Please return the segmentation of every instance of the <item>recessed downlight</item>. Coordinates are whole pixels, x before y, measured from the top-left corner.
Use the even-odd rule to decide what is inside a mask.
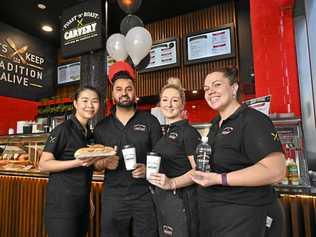
[[[197,94],[199,92],[196,90],[192,90],[192,94]]]
[[[41,3],[38,3],[37,6],[39,9],[43,10],[47,8],[45,4]]]
[[[47,25],[43,25],[42,28],[43,31],[48,32],[52,32],[53,30],[53,28],[51,26]]]

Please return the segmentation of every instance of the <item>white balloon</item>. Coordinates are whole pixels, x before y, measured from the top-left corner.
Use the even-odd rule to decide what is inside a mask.
[[[117,33],[116,34],[112,34],[107,40],[106,44],[106,48],[108,53],[114,60],[119,61],[124,61],[128,56],[128,54],[125,47],[125,37],[123,34]]]
[[[148,30],[147,30],[143,27],[134,27],[127,32],[125,39],[125,43],[126,49],[133,62],[136,67],[140,62],[149,52],[151,48],[152,44],[152,39],[151,35]]]

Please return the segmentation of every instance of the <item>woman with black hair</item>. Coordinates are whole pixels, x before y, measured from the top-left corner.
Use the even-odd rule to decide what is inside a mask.
[[[48,237],[85,237],[88,228],[89,216],[89,198],[92,176],[94,159],[90,158],[81,160],[73,158],[75,151],[80,148],[85,147],[93,142],[93,138],[87,122],[95,116],[99,108],[100,97],[98,92],[94,87],[86,86],[79,89],[75,95],[73,103],[76,111],[72,117],[56,127],[49,136],[40,159],[39,167],[42,172],[49,172],[49,177],[46,196],[45,221]],[[104,159],[104,162],[108,169],[112,169],[116,168],[117,162],[117,157]]]

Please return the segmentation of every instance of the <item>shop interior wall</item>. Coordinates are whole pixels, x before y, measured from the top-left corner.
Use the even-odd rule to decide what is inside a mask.
[[[293,16],[295,0],[266,0],[264,1],[250,0],[250,9],[252,36],[254,66],[255,76],[255,84],[256,96],[260,96],[271,95],[271,112],[276,113],[293,113],[297,118],[301,118],[300,97],[295,45],[294,18]]]
[[[233,58],[203,63],[188,65],[184,65],[184,56],[185,48],[184,39],[187,34],[213,28],[230,23],[233,23],[236,30],[236,9],[234,0],[228,0],[215,5],[209,8],[194,12],[186,15],[178,16],[168,19],[151,23],[145,26],[150,32],[154,41],[172,37],[178,37],[180,44],[180,67],[175,68],[144,73],[139,73],[136,86],[138,97],[158,95],[161,87],[163,87],[169,77],[178,77],[182,80],[182,85],[188,92],[194,90],[201,90],[204,79],[208,72],[215,70],[213,69],[229,66],[238,66],[238,52],[237,39],[235,47],[237,50],[236,56]],[[215,112],[210,110],[202,97],[193,97],[188,100],[186,107],[189,113],[189,120],[194,123],[203,122],[208,122],[214,116]],[[57,93],[57,97],[70,97],[79,85],[71,85],[58,88]],[[141,108],[151,109],[156,104],[142,104]],[[110,99],[112,88],[108,85],[107,94]],[[66,63],[63,59],[59,58],[59,63]],[[235,30],[235,38],[237,38],[237,34]]]
[[[0,106],[2,113],[1,111],[0,124],[0,135],[4,135],[8,134],[8,129],[13,127],[16,132],[16,125],[17,121],[21,120],[25,120],[29,121],[30,120],[34,120],[37,113],[37,110],[38,102],[31,101],[27,100],[17,99],[8,97],[0,96]]]

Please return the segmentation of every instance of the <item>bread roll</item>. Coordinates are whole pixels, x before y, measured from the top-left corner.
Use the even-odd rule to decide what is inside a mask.
[[[94,144],[96,145],[91,145],[88,147],[81,148],[79,149],[74,153],[74,157],[78,159],[90,158],[97,157],[101,157],[112,156],[116,154],[116,152],[113,147],[104,146],[100,144]]]

